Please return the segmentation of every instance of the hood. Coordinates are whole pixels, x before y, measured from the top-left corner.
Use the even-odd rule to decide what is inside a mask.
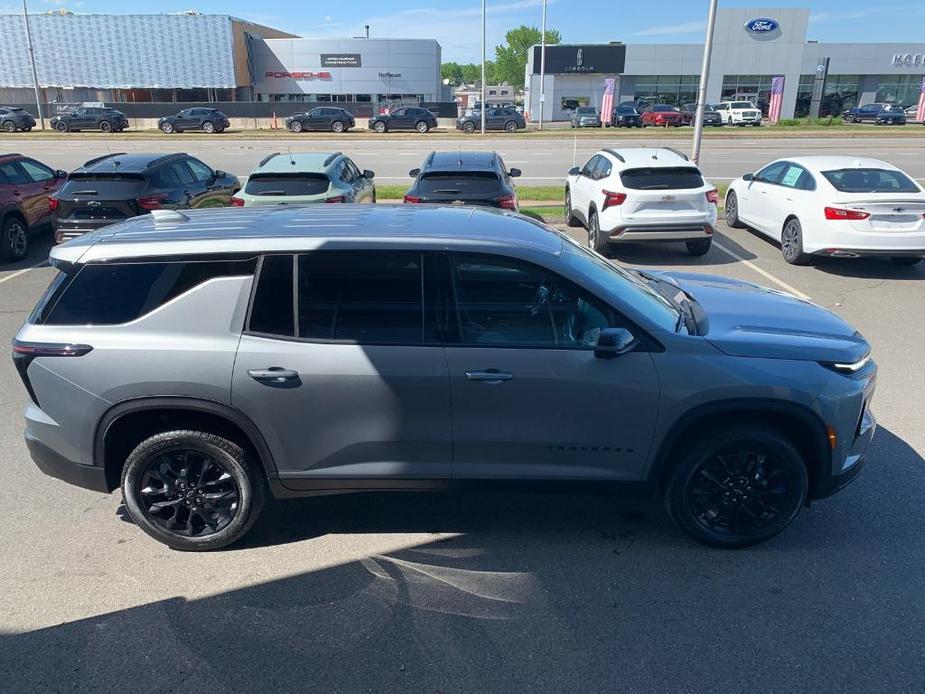
[[[654,273],[676,284],[701,304],[709,319],[709,328],[704,338],[723,352],[734,356],[850,363],[858,361],[869,353],[870,347],[862,335],[846,322],[831,312],[810,302],[783,292],[734,278],[688,273]]]

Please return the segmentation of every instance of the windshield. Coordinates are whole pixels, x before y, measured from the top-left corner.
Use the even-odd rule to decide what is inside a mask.
[[[560,234],[569,243],[564,246],[561,260],[567,265],[575,269],[588,279],[603,288],[618,299],[624,305],[645,316],[662,330],[674,332],[681,312],[666,297],[656,291],[640,277],[622,268],[582,246],[568,236]]]
[[[855,193],[918,193],[922,192],[915,182],[900,171],[869,168],[853,168],[822,172],[824,177],[840,192]]]
[[[248,180],[245,186],[245,193],[257,196],[312,196],[327,193],[330,181],[325,174],[300,173],[282,174],[254,174]]]
[[[597,113],[597,109],[592,107],[581,107],[576,110],[579,115],[594,115]]]
[[[637,114],[636,109],[631,107],[618,107],[617,111],[619,115],[632,115]]]
[[[748,102],[735,102],[732,104],[732,108],[739,109],[752,109],[756,108],[752,103]]]

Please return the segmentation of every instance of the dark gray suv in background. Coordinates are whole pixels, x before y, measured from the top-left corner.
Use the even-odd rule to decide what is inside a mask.
[[[159,210],[54,248],[50,256],[60,272],[13,342],[13,359],[27,391],[26,441],[33,459],[47,474],[105,493],[120,487],[129,516],[149,535],[177,549],[200,550],[222,547],[240,538],[257,519],[268,492],[278,498],[375,490],[441,490],[479,486],[659,490],[675,523],[699,542],[733,548],[767,540],[789,524],[804,503],[832,494],[859,473],[876,426],[869,406],[877,373],[868,344],[856,330],[823,308],[789,295],[731,278],[623,270],[557,232],[512,212],[467,207],[320,205],[188,212]]]

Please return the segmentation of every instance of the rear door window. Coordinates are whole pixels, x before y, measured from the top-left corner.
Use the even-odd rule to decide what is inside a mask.
[[[25,185],[29,183],[29,179],[22,168],[18,166],[15,162],[0,163],[0,172],[11,185]]]
[[[219,277],[252,275],[256,264],[254,258],[245,260],[94,264],[85,265],[78,270],[55,303],[42,313],[42,322],[49,325],[116,325],[133,321],[206,281]]]
[[[212,179],[214,175],[212,170],[208,166],[196,159],[192,158],[187,158],[186,162],[193,174],[196,180],[200,182],[206,182]]]
[[[181,185],[188,185],[194,182],[194,178],[190,170],[182,161],[172,163],[169,167]]]
[[[309,173],[293,173],[271,174],[253,174],[247,181],[245,185],[245,193],[257,196],[308,196],[324,194],[328,189],[330,182],[326,175]]]
[[[49,168],[35,161],[27,159],[22,159],[19,163],[33,182],[44,182],[55,178],[54,172]]]
[[[629,169],[622,172],[620,176],[624,186],[629,189],[642,190],[680,189],[694,189],[704,186],[704,180],[699,170],[693,167],[648,167],[646,168]]]

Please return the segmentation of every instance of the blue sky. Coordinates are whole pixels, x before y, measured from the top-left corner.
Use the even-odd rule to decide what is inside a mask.
[[[480,0],[346,0],[327,2],[320,0],[292,3],[282,0],[262,4],[247,0],[160,0],[149,8],[140,4],[130,8],[123,0],[29,0],[30,13],[62,8],[81,13],[176,12],[193,8],[204,13],[228,13],[308,37],[338,37],[362,35],[364,24],[370,24],[373,37],[434,38],[442,44],[444,61],[475,62],[480,56]],[[703,40],[707,0],[660,0],[656,2],[634,0],[549,0],[548,26],[559,30],[564,42],[695,42]],[[920,0],[878,3],[867,0],[782,0],[768,4],[773,7],[810,7],[812,11],[809,38],[824,41],[920,42],[925,21],[925,7]],[[506,29],[522,24],[540,26],[542,0],[488,0],[487,34],[490,58],[495,44],[502,42]],[[720,0],[720,7],[761,7],[760,3]],[[0,12],[20,12],[22,7],[9,0],[0,0]]]

